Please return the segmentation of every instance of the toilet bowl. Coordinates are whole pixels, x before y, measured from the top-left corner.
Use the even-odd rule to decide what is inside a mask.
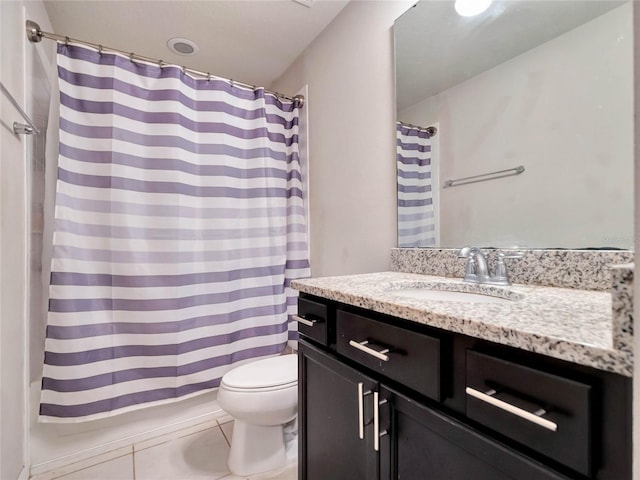
[[[245,476],[260,473],[282,467],[287,463],[286,448],[283,429],[284,425],[295,419],[297,414],[297,355],[292,354],[263,359],[234,368],[225,374],[222,378],[217,398],[221,408],[234,418],[234,425],[228,464],[230,470],[234,475]]]

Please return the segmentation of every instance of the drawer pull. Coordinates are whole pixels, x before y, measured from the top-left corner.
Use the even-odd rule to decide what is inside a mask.
[[[388,361],[390,356],[386,355],[391,350],[388,348],[378,351],[368,347],[369,341],[367,340],[361,342],[357,342],[353,340],[349,340],[349,345],[370,355],[383,361]]]
[[[361,440],[364,439],[364,404],[363,406],[364,401],[364,397],[371,394],[371,391],[364,392],[364,386],[363,382],[358,382],[358,417],[359,437]]]
[[[312,327],[318,322],[317,320],[313,319],[307,319],[298,315],[293,314],[295,315],[292,315],[293,320],[294,320],[307,326]]]
[[[374,398],[373,397],[374,407],[374,449],[376,452],[379,451],[379,439],[383,436],[388,434],[387,430],[380,432],[379,407],[384,404],[387,403],[387,399],[379,400],[379,392],[373,392]]]
[[[555,432],[558,428],[556,423],[540,417],[539,415],[546,413],[545,409],[541,409],[534,413],[525,410],[494,397],[497,392],[494,389],[484,393],[469,387],[466,387],[466,393],[471,396],[496,407],[522,418],[542,427]]]

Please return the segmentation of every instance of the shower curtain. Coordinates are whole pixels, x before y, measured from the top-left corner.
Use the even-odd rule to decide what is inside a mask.
[[[396,122],[397,148],[397,177],[398,199],[398,247],[417,247],[434,246],[436,242],[436,228],[435,213],[433,201],[432,183],[431,142],[429,134],[423,129],[408,125],[401,122]]]
[[[308,276],[309,270],[298,144],[298,103],[280,100],[260,87],[252,91],[217,79],[195,79],[176,66],[157,66],[82,46],[58,44],[58,70],[60,93],[60,137],[48,313],[40,415],[40,421],[73,422],[95,419],[188,397],[217,388],[221,377],[235,362],[279,353],[297,333],[289,317],[296,309],[296,295],[289,287],[290,280]]]

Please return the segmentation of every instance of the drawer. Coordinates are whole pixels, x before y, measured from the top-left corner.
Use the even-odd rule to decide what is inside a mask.
[[[296,319],[298,323],[298,329],[299,333],[324,345],[328,345],[328,330],[327,326],[328,314],[328,309],[326,305],[306,298],[298,297],[298,314]]]
[[[466,356],[466,412],[468,417],[582,474],[590,476],[592,471],[592,386],[483,354],[468,350]]]
[[[338,310],[336,328],[338,353],[359,363],[432,399],[441,400],[441,347],[439,338],[433,337],[391,325],[358,315]]]

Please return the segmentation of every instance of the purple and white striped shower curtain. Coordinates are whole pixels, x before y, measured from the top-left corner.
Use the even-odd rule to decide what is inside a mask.
[[[430,137],[426,131],[400,122],[396,122],[397,148],[397,177],[398,199],[398,247],[421,247],[434,246],[436,242],[436,223],[432,187],[432,172],[431,141]]]
[[[40,414],[41,421],[70,422],[94,419],[192,396],[218,387],[221,376],[237,361],[279,353],[290,337],[298,337],[288,318],[296,309],[296,294],[288,287],[290,280],[309,275],[305,217],[298,149],[298,106],[293,102],[281,101],[261,89],[251,91],[220,80],[195,79],[176,67],[134,62],[125,57],[79,46],[58,44],[58,66],[60,93],[60,141],[49,304]]]

